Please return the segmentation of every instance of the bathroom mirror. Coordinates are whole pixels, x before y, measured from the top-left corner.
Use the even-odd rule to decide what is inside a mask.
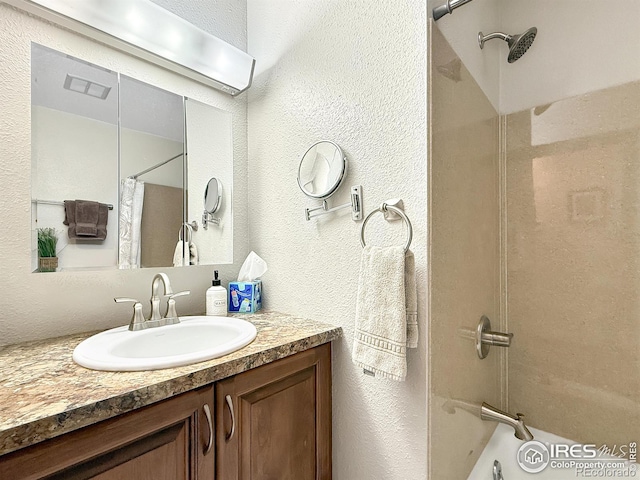
[[[57,235],[58,269],[115,268],[118,260],[118,91],[118,73],[83,61],[33,43],[31,63],[31,134],[32,254],[31,271],[38,269],[37,235],[36,228],[55,228]],[[108,211],[106,230],[107,234],[104,241],[80,241],[69,238],[64,222],[65,210],[63,200],[90,200],[112,205],[115,209]]]
[[[184,178],[184,100],[182,96],[153,86],[125,75],[120,75],[120,185],[128,178],[133,178],[143,191],[140,224],[133,225],[135,218],[129,215],[120,215],[121,244],[119,262],[119,268],[156,267],[172,266],[179,233],[184,220],[183,196],[186,188]],[[136,262],[129,261],[137,255],[128,255],[121,246],[127,232],[134,232],[138,236],[132,240],[139,245],[139,257]],[[121,210],[127,206],[121,205]]]
[[[222,184],[217,178],[213,177],[209,181],[205,190],[204,197],[204,209],[208,214],[212,214],[216,213],[220,206],[222,195]]]
[[[340,185],[346,173],[347,161],[340,147],[336,144],[330,141],[320,141],[315,143],[305,152],[300,161],[298,172],[297,181],[300,188],[307,196],[314,198],[323,199],[332,195]]]
[[[188,177],[187,220],[190,224],[194,220],[201,223],[203,211],[203,196],[213,175],[220,182],[217,194],[219,198],[216,213],[216,228],[207,228],[209,224],[202,223],[202,227],[193,232],[193,240],[197,247],[199,258],[199,264],[220,264],[233,262],[233,166],[232,117],[230,113],[188,98],[185,100],[188,162]]]
[[[233,259],[232,187],[233,155],[231,114],[208,105],[37,44],[32,45],[32,271],[36,271],[38,263],[37,228],[54,227],[58,236],[58,271],[86,269],[164,267],[172,267],[182,223],[200,222],[203,193],[213,171],[227,187],[220,195],[218,216],[223,219],[224,228],[194,233],[193,240],[199,253],[198,264],[231,263]],[[66,226],[62,223],[65,217],[64,200],[89,200],[110,205],[113,209],[108,211],[107,234],[105,241],[69,239]],[[126,180],[144,183],[143,198],[139,210],[123,208],[121,197]],[[136,259],[123,264],[122,239],[132,233],[129,221],[133,215],[142,216],[138,239],[129,246],[140,251]],[[136,197],[132,190],[130,200]]]

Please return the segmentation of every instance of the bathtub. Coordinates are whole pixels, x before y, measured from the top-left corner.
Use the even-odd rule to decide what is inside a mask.
[[[588,477],[576,474],[576,468],[560,469],[548,467],[541,472],[535,474],[525,472],[517,462],[517,451],[523,445],[522,441],[514,437],[514,429],[500,423],[482,453],[467,480],[493,480],[493,466],[495,459],[501,463],[504,480],[519,480],[523,479],[536,480],[558,480],[586,478],[636,478],[640,480],[640,467],[636,473],[635,464],[631,465],[627,462],[620,462],[622,469],[628,469],[629,475],[623,476],[596,476]],[[537,441],[550,444],[565,444],[574,445],[576,442],[533,428],[529,429]],[[618,463],[614,457],[603,455],[593,461],[597,461]]]

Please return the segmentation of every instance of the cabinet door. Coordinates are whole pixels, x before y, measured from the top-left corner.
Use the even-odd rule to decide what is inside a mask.
[[[217,480],[331,480],[331,385],[330,344],[318,347],[232,377],[216,383],[216,418]]]
[[[141,409],[0,457],[0,479],[58,479],[63,480],[88,479],[111,480],[177,480],[214,479],[214,452],[210,433],[214,427],[205,414],[205,404],[212,413],[213,387],[207,387]]]

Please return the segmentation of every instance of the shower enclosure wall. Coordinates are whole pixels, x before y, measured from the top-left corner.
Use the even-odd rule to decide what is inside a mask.
[[[624,2],[624,8],[614,12],[602,1],[477,0],[434,23],[430,37],[431,212],[430,413],[430,479],[466,479],[496,425],[479,420],[479,405],[483,400],[511,413],[524,412],[528,425],[575,441],[620,449],[640,439],[640,55],[640,2]],[[504,46],[494,41],[476,52],[471,47],[479,30],[522,31],[535,24],[539,33],[527,54],[511,66],[504,59]],[[464,335],[484,313],[497,329],[515,334],[509,351],[493,349],[485,361],[474,357],[473,343]],[[497,95],[490,70],[499,64]],[[487,12],[475,16],[482,8],[490,8],[494,23],[487,25]]]
[[[499,119],[496,111],[436,26],[432,24],[430,40],[431,64],[430,85],[431,109],[430,176],[431,208],[429,217],[431,286],[430,315],[430,478],[434,480],[464,479],[472,469],[483,446],[492,434],[496,424],[480,420],[480,406],[484,401],[503,410],[506,406],[503,369],[504,350],[494,347],[486,359],[479,360],[471,335],[482,315],[486,315],[496,330],[505,331],[500,308],[500,284]]]

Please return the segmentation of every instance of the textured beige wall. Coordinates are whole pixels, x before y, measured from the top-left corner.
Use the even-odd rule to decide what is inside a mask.
[[[640,306],[638,299],[640,246],[638,210],[640,199],[640,83],[633,82],[512,114],[507,117],[508,306],[509,326],[517,338],[509,357],[509,403],[512,409],[525,413],[533,426],[582,442],[613,445],[637,440],[640,424]]]
[[[430,45],[431,57],[431,125],[430,183],[431,187],[430,244],[431,295],[430,310],[430,477],[439,480],[459,480],[468,476],[495,426],[494,422],[482,422],[479,417],[480,405],[484,401],[499,408],[502,404],[501,350],[495,347],[483,361],[477,355],[474,342],[465,335],[475,329],[482,314],[489,317],[495,330],[501,329],[500,300],[500,231],[498,114],[474,79],[450,46],[437,26],[433,26]]]
[[[151,278],[160,270],[168,273],[176,290],[191,289],[192,295],[180,300],[179,311],[184,314],[203,312],[205,307],[205,291],[210,285],[213,266],[183,268],[143,269],[136,271],[67,272],[51,274],[32,274],[30,255],[30,172],[31,156],[30,133],[30,48],[33,41],[155,85],[215,106],[233,113],[234,165],[234,190],[240,200],[234,206],[234,264],[219,267],[224,282],[234,278],[248,251],[247,217],[246,126],[246,96],[234,98],[190,80],[24,14],[0,3],[0,103],[3,109],[0,118],[0,215],[3,227],[0,232],[2,274],[0,281],[2,319],[0,319],[0,345],[31,339],[50,337],[68,333],[112,327],[127,323],[131,312],[127,308],[113,304],[113,297],[122,295],[138,298],[144,303],[149,296]],[[200,9],[201,15],[221,24],[246,16],[246,4],[238,2],[220,9],[213,3],[191,5]],[[247,35],[241,27],[236,35]],[[238,44],[247,41],[237,37]]]
[[[248,0],[248,52],[260,60],[249,96],[249,166],[251,247],[270,264],[264,279],[264,306],[342,325],[345,337],[334,343],[333,366],[333,438],[334,480],[417,480],[426,478],[427,451],[426,404],[427,205],[426,124],[426,7],[422,1],[387,0],[384,7],[368,0],[342,1],[272,0]],[[365,213],[369,213],[388,198],[401,197],[413,225],[418,284],[420,336],[419,348],[409,353],[407,382],[401,383],[367,377],[350,362],[360,255],[360,224],[352,221],[348,209],[310,221],[304,220],[304,208],[319,204],[304,196],[295,182],[300,157],[313,142],[323,139],[333,140],[343,148],[350,162],[344,186],[329,201],[332,206],[347,202],[350,185],[363,184]],[[386,225],[381,215],[367,223],[367,241],[378,245],[404,243],[404,227],[398,223]]]

